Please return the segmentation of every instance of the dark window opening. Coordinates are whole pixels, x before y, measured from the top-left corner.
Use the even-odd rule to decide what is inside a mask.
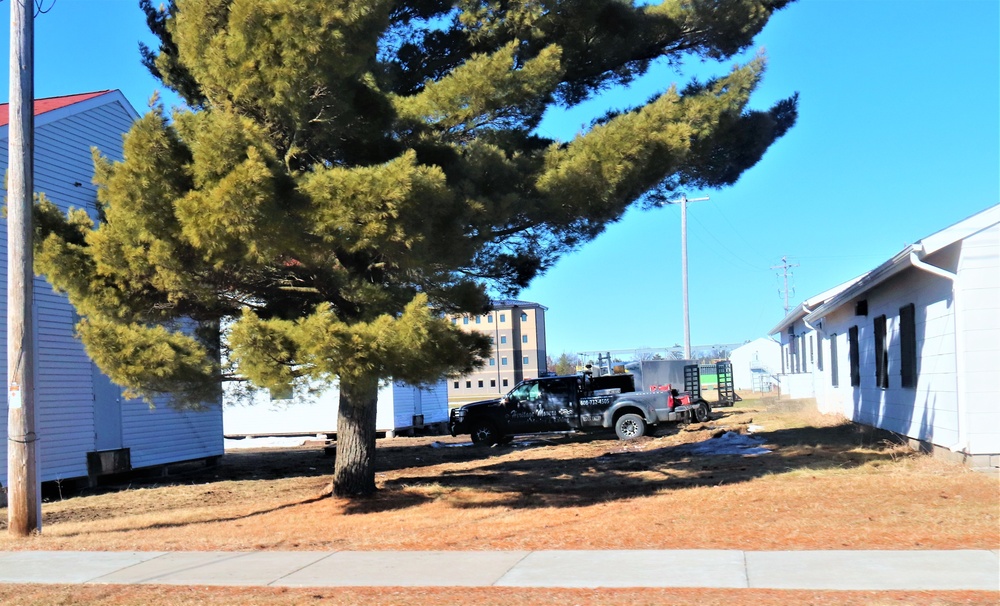
[[[459,383],[460,382],[456,381],[454,383],[454,388],[457,389],[459,388]]]
[[[861,301],[857,301],[855,305],[855,315],[866,316],[868,315],[868,303],[866,299]]]
[[[916,387],[917,379],[917,354],[915,320],[915,306],[911,303],[899,309],[900,355],[900,366],[901,386],[907,388]]]
[[[471,388],[472,386],[472,385],[471,381],[466,381],[466,388]]]
[[[833,333],[830,337],[831,383],[833,387],[839,387],[839,365],[837,345],[837,334]]]
[[[823,351],[824,347],[822,338],[819,338],[817,344],[816,357],[817,369],[823,372],[824,368],[824,360]]]
[[[502,385],[503,387],[507,387],[509,385],[508,381],[509,380],[505,378],[503,379],[502,380]]]
[[[850,327],[848,336],[849,344],[850,378],[851,386],[860,386],[861,381],[860,376],[859,343],[859,331],[857,326]]]
[[[496,387],[496,380],[491,380],[490,383],[490,387]]]
[[[889,387],[888,372],[888,345],[886,337],[886,328],[887,324],[885,314],[874,318],[875,358],[875,366],[876,386],[884,389]]]
[[[789,328],[788,334],[789,336],[789,346],[788,357],[789,373],[793,374],[797,372],[797,367],[796,360],[797,362],[796,339],[793,328]]]
[[[478,387],[481,388],[484,386],[484,382],[481,380],[479,380],[478,383]]]
[[[796,346],[796,372],[802,373],[806,372],[805,343],[805,336],[799,336]]]

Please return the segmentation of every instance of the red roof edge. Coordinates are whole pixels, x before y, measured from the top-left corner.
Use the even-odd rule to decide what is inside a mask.
[[[92,92],[39,99],[34,100],[34,115],[37,116],[44,113],[62,108],[100,96],[113,92],[112,89]],[[9,103],[0,104],[0,127],[9,125]]]

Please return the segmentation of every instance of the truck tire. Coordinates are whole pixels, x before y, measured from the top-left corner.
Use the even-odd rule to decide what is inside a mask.
[[[617,436],[620,440],[629,440],[638,438],[644,435],[646,431],[646,424],[644,419],[640,415],[633,413],[626,413],[617,419],[615,425],[615,429]]]
[[[706,402],[702,401],[693,410],[692,418],[693,422],[702,423],[709,421],[711,417],[710,414],[710,405]]]
[[[471,431],[471,438],[474,445],[481,446],[491,446],[500,442],[500,437],[491,423],[483,421],[475,423]]]

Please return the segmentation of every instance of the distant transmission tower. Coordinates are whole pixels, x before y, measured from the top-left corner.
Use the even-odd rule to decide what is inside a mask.
[[[784,305],[784,310],[786,314],[790,311],[789,297],[794,295],[794,286],[790,286],[789,279],[793,276],[791,268],[800,266],[796,263],[789,263],[786,257],[782,256],[780,265],[772,266],[771,269],[782,269],[781,274],[776,274],[783,278],[783,290],[779,290],[779,296],[783,295]]]

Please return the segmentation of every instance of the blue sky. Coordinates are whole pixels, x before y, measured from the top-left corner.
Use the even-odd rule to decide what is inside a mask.
[[[1000,202],[1000,3],[991,0],[802,0],[776,14],[743,60],[764,48],[769,58],[768,72],[751,105],[761,108],[799,91],[799,122],[733,187],[718,191],[688,191],[690,197],[710,195],[711,201],[689,204],[689,256],[692,344],[737,343],[762,336],[784,316],[780,282],[773,267],[786,255],[793,267],[793,304],[877,266],[907,244]],[[546,306],[549,354],[671,346],[683,342],[680,259],[680,209],[669,207],[650,212],[631,212],[594,241],[564,258],[520,295]],[[43,7],[52,9],[36,19],[36,97],[118,88],[142,114],[158,84],[139,63],[137,41],[151,39],[135,0],[43,0]],[[627,90],[614,90],[570,112],[554,112],[541,124],[542,134],[566,140],[609,107],[631,107],[673,83],[685,84],[691,77],[725,73],[732,62],[717,64],[690,61],[680,72],[659,66]],[[0,43],[8,47],[10,5],[0,2]],[[7,90],[7,69],[0,74],[0,90]]]

